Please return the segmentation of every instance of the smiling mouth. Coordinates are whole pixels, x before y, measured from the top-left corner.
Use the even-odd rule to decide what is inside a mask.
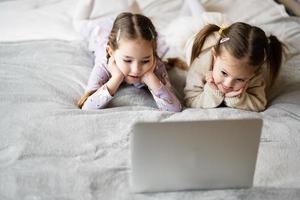
[[[139,76],[129,75],[128,76],[132,78],[137,79],[139,78]]]
[[[227,93],[228,92],[232,91],[232,88],[225,87],[222,85],[223,92]]]

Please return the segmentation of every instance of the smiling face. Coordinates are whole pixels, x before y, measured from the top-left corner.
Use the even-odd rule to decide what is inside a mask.
[[[143,75],[153,67],[154,61],[153,47],[152,42],[139,38],[132,40],[121,38],[118,44],[119,48],[114,51],[108,46],[108,51],[111,56],[114,56],[117,65],[122,72],[125,76],[125,81],[130,84],[140,82]]]
[[[249,80],[253,77],[256,68],[252,66],[247,66],[243,60],[236,59],[236,58],[232,56],[223,48],[220,55],[216,55],[216,53],[213,48],[212,53],[214,58],[213,69],[213,77],[214,81],[218,88],[218,89],[224,93],[232,92],[233,91],[237,91],[245,86]]]

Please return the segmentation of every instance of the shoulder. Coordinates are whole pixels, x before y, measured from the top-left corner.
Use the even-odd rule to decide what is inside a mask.
[[[195,75],[199,76],[198,75],[204,76],[206,72],[211,70],[212,60],[213,56],[212,55],[211,48],[205,48],[207,49],[203,50],[199,56],[195,58],[195,60],[191,63],[190,63],[188,71],[188,77],[194,77]]]

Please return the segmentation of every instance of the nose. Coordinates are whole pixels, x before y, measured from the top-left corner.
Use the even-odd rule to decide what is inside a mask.
[[[227,88],[231,88],[233,85],[233,79],[229,78],[226,78],[223,82],[223,86],[225,86]]]
[[[141,66],[139,62],[133,62],[131,66],[131,72],[135,74],[136,75],[138,75],[139,74],[141,70]]]

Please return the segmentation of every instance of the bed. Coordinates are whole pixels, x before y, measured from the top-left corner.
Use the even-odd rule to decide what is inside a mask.
[[[72,18],[76,2],[72,0],[1,0],[0,6],[0,199],[24,199],[28,200],[45,199],[70,199],[166,200],[173,199],[184,200],[200,199],[204,200],[221,199],[268,199],[289,200],[300,199],[300,18],[287,16],[284,7],[271,0],[262,1],[258,0],[243,1],[225,0],[200,0],[207,11],[224,13],[231,21],[244,21],[261,27],[269,33],[274,34],[288,46],[286,59],[276,86],[272,92],[268,108],[263,112],[258,113],[228,108],[204,109],[185,108],[179,113],[166,112],[157,110],[151,96],[147,91],[129,87],[122,87],[106,110],[84,111],[77,108],[76,100],[83,92],[93,65],[93,58],[86,45],[72,27]],[[242,189],[189,191],[162,193],[132,194],[129,186],[130,164],[129,137],[134,123],[138,121],[167,121],[235,118],[246,118],[255,117],[262,118],[264,121],[255,174],[253,188]],[[183,0],[141,0],[136,3],[132,1],[112,1],[98,0],[92,15],[97,18],[113,15],[123,9],[125,4],[130,4],[132,9],[138,4],[143,13],[151,17],[159,30],[163,33],[170,20],[182,14]],[[178,97],[182,99],[186,72],[174,67],[169,72],[170,78],[176,89]]]

